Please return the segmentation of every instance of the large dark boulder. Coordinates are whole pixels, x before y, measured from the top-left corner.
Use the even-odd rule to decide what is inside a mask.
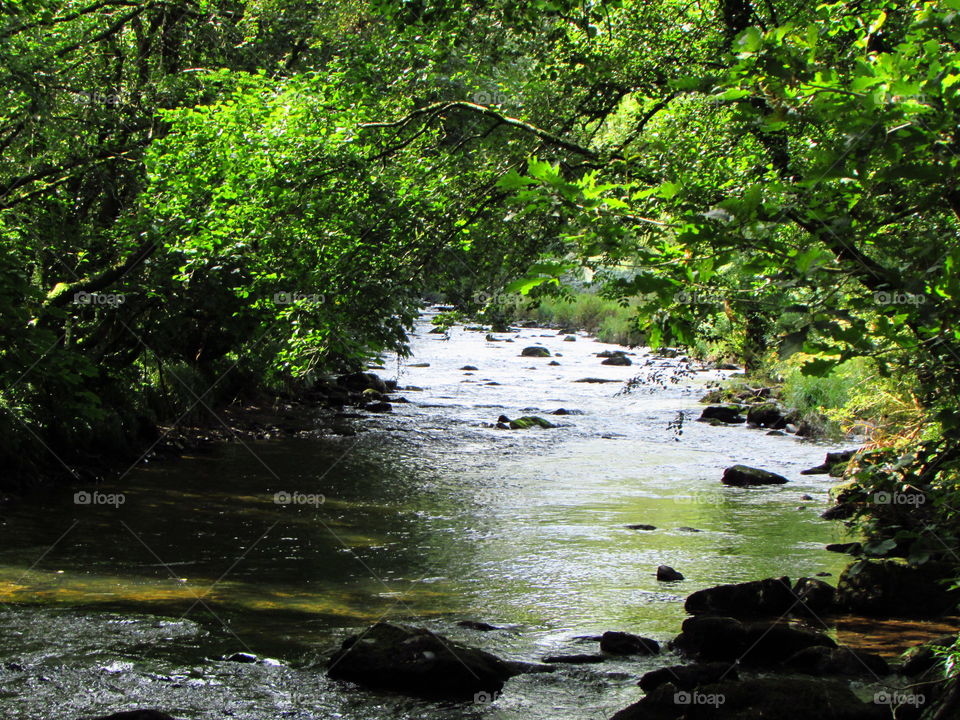
[[[802,476],[803,475],[834,474],[835,469],[838,465],[844,467],[859,450],[856,449],[826,453],[824,462],[820,465],[801,471]]]
[[[793,613],[815,616],[819,616],[833,611],[835,607],[836,589],[827,583],[817,578],[799,578],[793,589],[793,593],[797,601],[797,606],[793,609]]]
[[[455,643],[426,629],[380,622],[361,634],[345,639],[340,650],[329,659],[327,674],[332,679],[345,680],[376,689],[387,690],[429,699],[462,701],[472,699],[479,693],[498,693],[508,678],[517,673],[516,668],[487,652]]]
[[[782,669],[788,672],[800,673],[819,676],[859,676],[877,679],[889,674],[890,669],[886,660],[875,654],[857,651],[852,648],[844,646],[833,648],[821,646],[812,646],[799,651],[784,662]]]
[[[673,641],[672,646],[684,655],[700,662],[726,661],[734,662],[764,670],[773,669],[801,650],[813,646],[836,647],[836,643],[826,635],[783,622],[754,622],[744,623],[732,617],[695,616],[683,622],[681,634]]]
[[[781,429],[787,426],[787,420],[782,409],[777,403],[761,403],[751,407],[748,411],[747,416],[747,422],[762,427],[772,429]]]
[[[385,394],[389,392],[388,384],[374,373],[357,372],[340,376],[337,380],[338,384],[354,392],[363,392],[364,390],[371,389],[379,393]]]
[[[747,420],[740,415],[741,407],[737,405],[714,405],[704,408],[698,420],[702,421],[717,420],[726,423],[743,423]]]
[[[772,472],[739,464],[730,467],[725,470],[721,481],[724,485],[739,487],[743,487],[774,484],[783,484],[788,482],[787,478]]]
[[[862,559],[849,565],[840,576],[837,589],[837,604],[847,610],[866,615],[878,616],[923,618],[934,617],[955,611],[960,600],[960,593],[949,590],[949,585],[956,574],[950,565],[932,562],[921,565],[911,565],[903,559]]]
[[[758,678],[746,680],[703,685],[693,691],[681,690],[669,683],[661,685],[640,701],[615,714],[610,720],[873,720],[890,719],[889,708],[861,701],[850,689],[846,683],[829,680],[798,678]]]
[[[733,617],[748,618],[767,616],[780,616],[787,612],[796,604],[797,600],[792,591],[789,578],[782,577],[732,584],[721,585],[700,590],[688,596],[685,603],[686,612],[693,615],[707,614],[724,615]]]
[[[691,690],[702,685],[710,684],[725,680],[736,681],[739,677],[735,666],[725,662],[713,662],[671,666],[648,672],[641,678],[638,684],[645,692],[649,693],[664,684],[669,683],[682,690]]]
[[[526,357],[550,357],[551,355],[550,351],[546,348],[541,346],[531,346],[524,348],[521,352],[521,356]]]
[[[630,366],[634,363],[625,355],[621,354],[615,354],[603,360],[600,364],[612,366]]]
[[[93,719],[95,720],[175,720],[173,717],[157,710],[133,710],[131,711],[125,711]]]
[[[603,653],[618,655],[654,655],[659,654],[661,649],[659,643],[652,639],[618,631],[606,631],[600,638],[600,648]]]

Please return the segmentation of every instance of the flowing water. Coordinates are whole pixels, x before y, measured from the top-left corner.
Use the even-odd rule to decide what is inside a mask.
[[[613,348],[581,335],[572,343],[552,330],[528,328],[487,341],[484,333],[453,327],[446,336],[430,333],[426,315],[413,338],[413,358],[392,361],[380,375],[397,378],[409,403],[395,405],[393,414],[351,418],[356,433],[228,444],[213,453],[139,467],[86,505],[75,502],[73,488],[25,498],[0,512],[0,716],[13,719],[74,718],[138,707],[158,707],[181,718],[343,718],[348,720],[604,718],[642,696],[635,680],[647,670],[670,663],[670,657],[619,660],[514,678],[493,704],[440,705],[356,688],[323,677],[324,658],[349,634],[381,619],[414,622],[512,659],[538,660],[545,654],[597,652],[589,637],[614,628],[667,640],[678,633],[684,596],[703,586],[775,576],[838,574],[847,558],[826,552],[823,544],[841,539],[839,525],[818,519],[828,502],[829,477],[798,475],[835,448],[740,427],[714,427],[694,421],[705,386],[728,372],[680,372],[681,363],[636,350],[631,367],[604,366],[594,353]],[[724,468],[735,463],[760,466],[787,475],[788,485],[745,489],[726,488],[718,482]],[[561,426],[555,429],[503,430],[492,427],[500,416],[542,415]],[[677,584],[656,581],[659,564],[672,565],[687,577]],[[502,629],[484,633],[458,626],[458,620],[488,621]],[[523,346],[547,346],[554,358],[520,357]],[[255,653],[261,661],[243,664],[222,659],[236,652]],[[647,380],[622,394],[623,381],[639,375]],[[632,523],[650,523],[656,530],[630,530]],[[278,503],[276,493],[287,493],[298,502]],[[560,407],[584,414],[548,415]],[[588,377],[617,381],[608,383],[575,382]]]

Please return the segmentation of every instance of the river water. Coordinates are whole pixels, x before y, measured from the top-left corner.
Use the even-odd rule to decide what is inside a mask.
[[[839,524],[819,520],[831,482],[826,476],[801,476],[798,471],[821,462],[827,446],[740,427],[715,427],[695,422],[706,385],[729,374],[723,371],[682,372],[683,364],[635,348],[632,367],[602,366],[596,352],[617,348],[581,335],[572,343],[554,330],[526,328],[487,341],[485,333],[454,327],[445,335],[431,334],[428,314],[417,325],[410,359],[389,359],[380,375],[397,378],[409,403],[394,405],[394,413],[348,419],[356,434],[314,433],[286,440],[230,443],[209,454],[138,467],[115,487],[100,486],[100,501],[122,491],[124,504],[76,504],[73,489],[49,491],[3,508],[0,524],[0,716],[11,719],[72,718],[151,706],[191,720],[344,718],[348,720],[604,718],[642,696],[635,680],[646,671],[675,661],[670,655],[561,668],[556,674],[515,677],[493,704],[443,705],[362,690],[324,678],[323,661],[345,636],[381,619],[420,624],[508,658],[536,661],[546,654],[596,652],[596,643],[582,638],[613,629],[669,640],[678,633],[684,596],[703,586],[782,575],[838,574],[847,558],[826,552],[823,544],[843,539]],[[718,482],[724,468],[735,463],[760,466],[788,476],[788,485],[746,489],[725,488]],[[492,426],[500,416],[543,415],[560,428],[503,431]],[[655,569],[670,564],[687,577],[680,583],[658,583]],[[502,628],[488,633],[459,627],[458,620],[482,620]],[[537,343],[551,350],[552,358],[520,357],[521,348]],[[253,653],[262,661],[244,664],[221,659],[239,651]],[[645,380],[623,394],[623,382],[638,375]],[[276,493],[288,493],[300,503],[277,504]],[[655,525],[651,532],[626,528],[633,522]],[[549,415],[559,407],[584,414]],[[616,382],[576,383],[588,377]]]

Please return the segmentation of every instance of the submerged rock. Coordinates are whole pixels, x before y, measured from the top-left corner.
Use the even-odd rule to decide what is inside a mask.
[[[567,655],[559,655],[547,656],[543,658],[543,663],[564,664],[590,664],[603,662],[603,656],[598,654],[571,654]]]
[[[739,487],[743,487],[773,484],[783,484],[788,482],[787,478],[772,472],[739,464],[730,467],[725,470],[721,481],[724,485]]]
[[[472,699],[478,693],[495,693],[500,691],[508,678],[518,673],[517,669],[490,653],[456,643],[433,633],[426,629],[380,622],[361,634],[346,639],[340,650],[329,659],[327,675],[332,679],[349,681],[376,689],[387,690],[424,698],[460,701]]]
[[[469,620],[462,620],[457,622],[457,625],[466,628],[484,632],[492,631],[502,629],[486,622]]]
[[[659,654],[661,649],[659,644],[656,640],[618,631],[607,631],[600,637],[600,652],[617,655],[654,655]]]
[[[526,357],[550,357],[551,355],[550,351],[546,348],[541,346],[531,346],[524,348],[521,352],[521,356]]]
[[[630,366],[634,363],[625,355],[614,355],[603,360],[601,364],[612,366]]]
[[[649,531],[657,530],[656,526],[651,525],[647,524],[631,524],[626,526],[627,529]]]

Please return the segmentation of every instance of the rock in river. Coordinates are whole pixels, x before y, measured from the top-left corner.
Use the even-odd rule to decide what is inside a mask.
[[[332,679],[349,681],[376,689],[396,691],[404,694],[431,699],[460,701],[473,699],[477,693],[495,693],[500,691],[507,679],[519,671],[508,663],[485,651],[461,645],[433,633],[426,629],[380,622],[363,633],[346,639],[340,650],[329,659],[327,675]]]
[[[700,590],[688,596],[685,603],[685,611],[693,615],[710,614],[749,618],[763,616],[779,616],[790,610],[797,601],[791,588],[789,578],[783,577],[716,586]]]
[[[175,720],[173,717],[157,710],[135,710],[116,713],[106,716],[95,718],[95,720]]]
[[[671,582],[684,580],[684,576],[682,574],[671,567],[666,565],[661,565],[657,567],[656,577],[658,581]]]
[[[702,421],[717,420],[726,423],[743,423],[747,421],[740,414],[741,408],[737,405],[714,405],[704,408],[698,420]]]
[[[660,645],[656,640],[618,631],[607,631],[601,636],[600,643],[601,652],[616,655],[655,655],[660,653]]]
[[[783,484],[788,482],[787,478],[772,472],[739,464],[730,467],[725,470],[721,482],[729,486],[742,487],[773,484]]]
[[[698,663],[687,665],[679,665],[662,668],[646,673],[637,684],[647,693],[666,683],[671,683],[677,688],[683,690],[691,690],[699,686],[718,682],[725,679],[730,680],[739,679],[736,667],[724,662]]]
[[[764,671],[772,670],[800,651],[810,647],[820,646],[834,648],[837,644],[825,634],[809,630],[782,621],[765,621],[743,622],[731,617],[705,616],[694,616],[684,621],[681,634],[673,640],[672,647],[686,656],[698,661],[711,662],[718,661],[735,662]]]
[[[551,355],[550,351],[546,348],[541,346],[531,346],[524,348],[521,352],[521,356],[526,357],[550,357]]]
[[[498,425],[502,424],[512,429],[527,429],[535,427],[546,429],[556,428],[556,425],[538,416],[525,416],[512,420],[503,415],[498,418]]]

